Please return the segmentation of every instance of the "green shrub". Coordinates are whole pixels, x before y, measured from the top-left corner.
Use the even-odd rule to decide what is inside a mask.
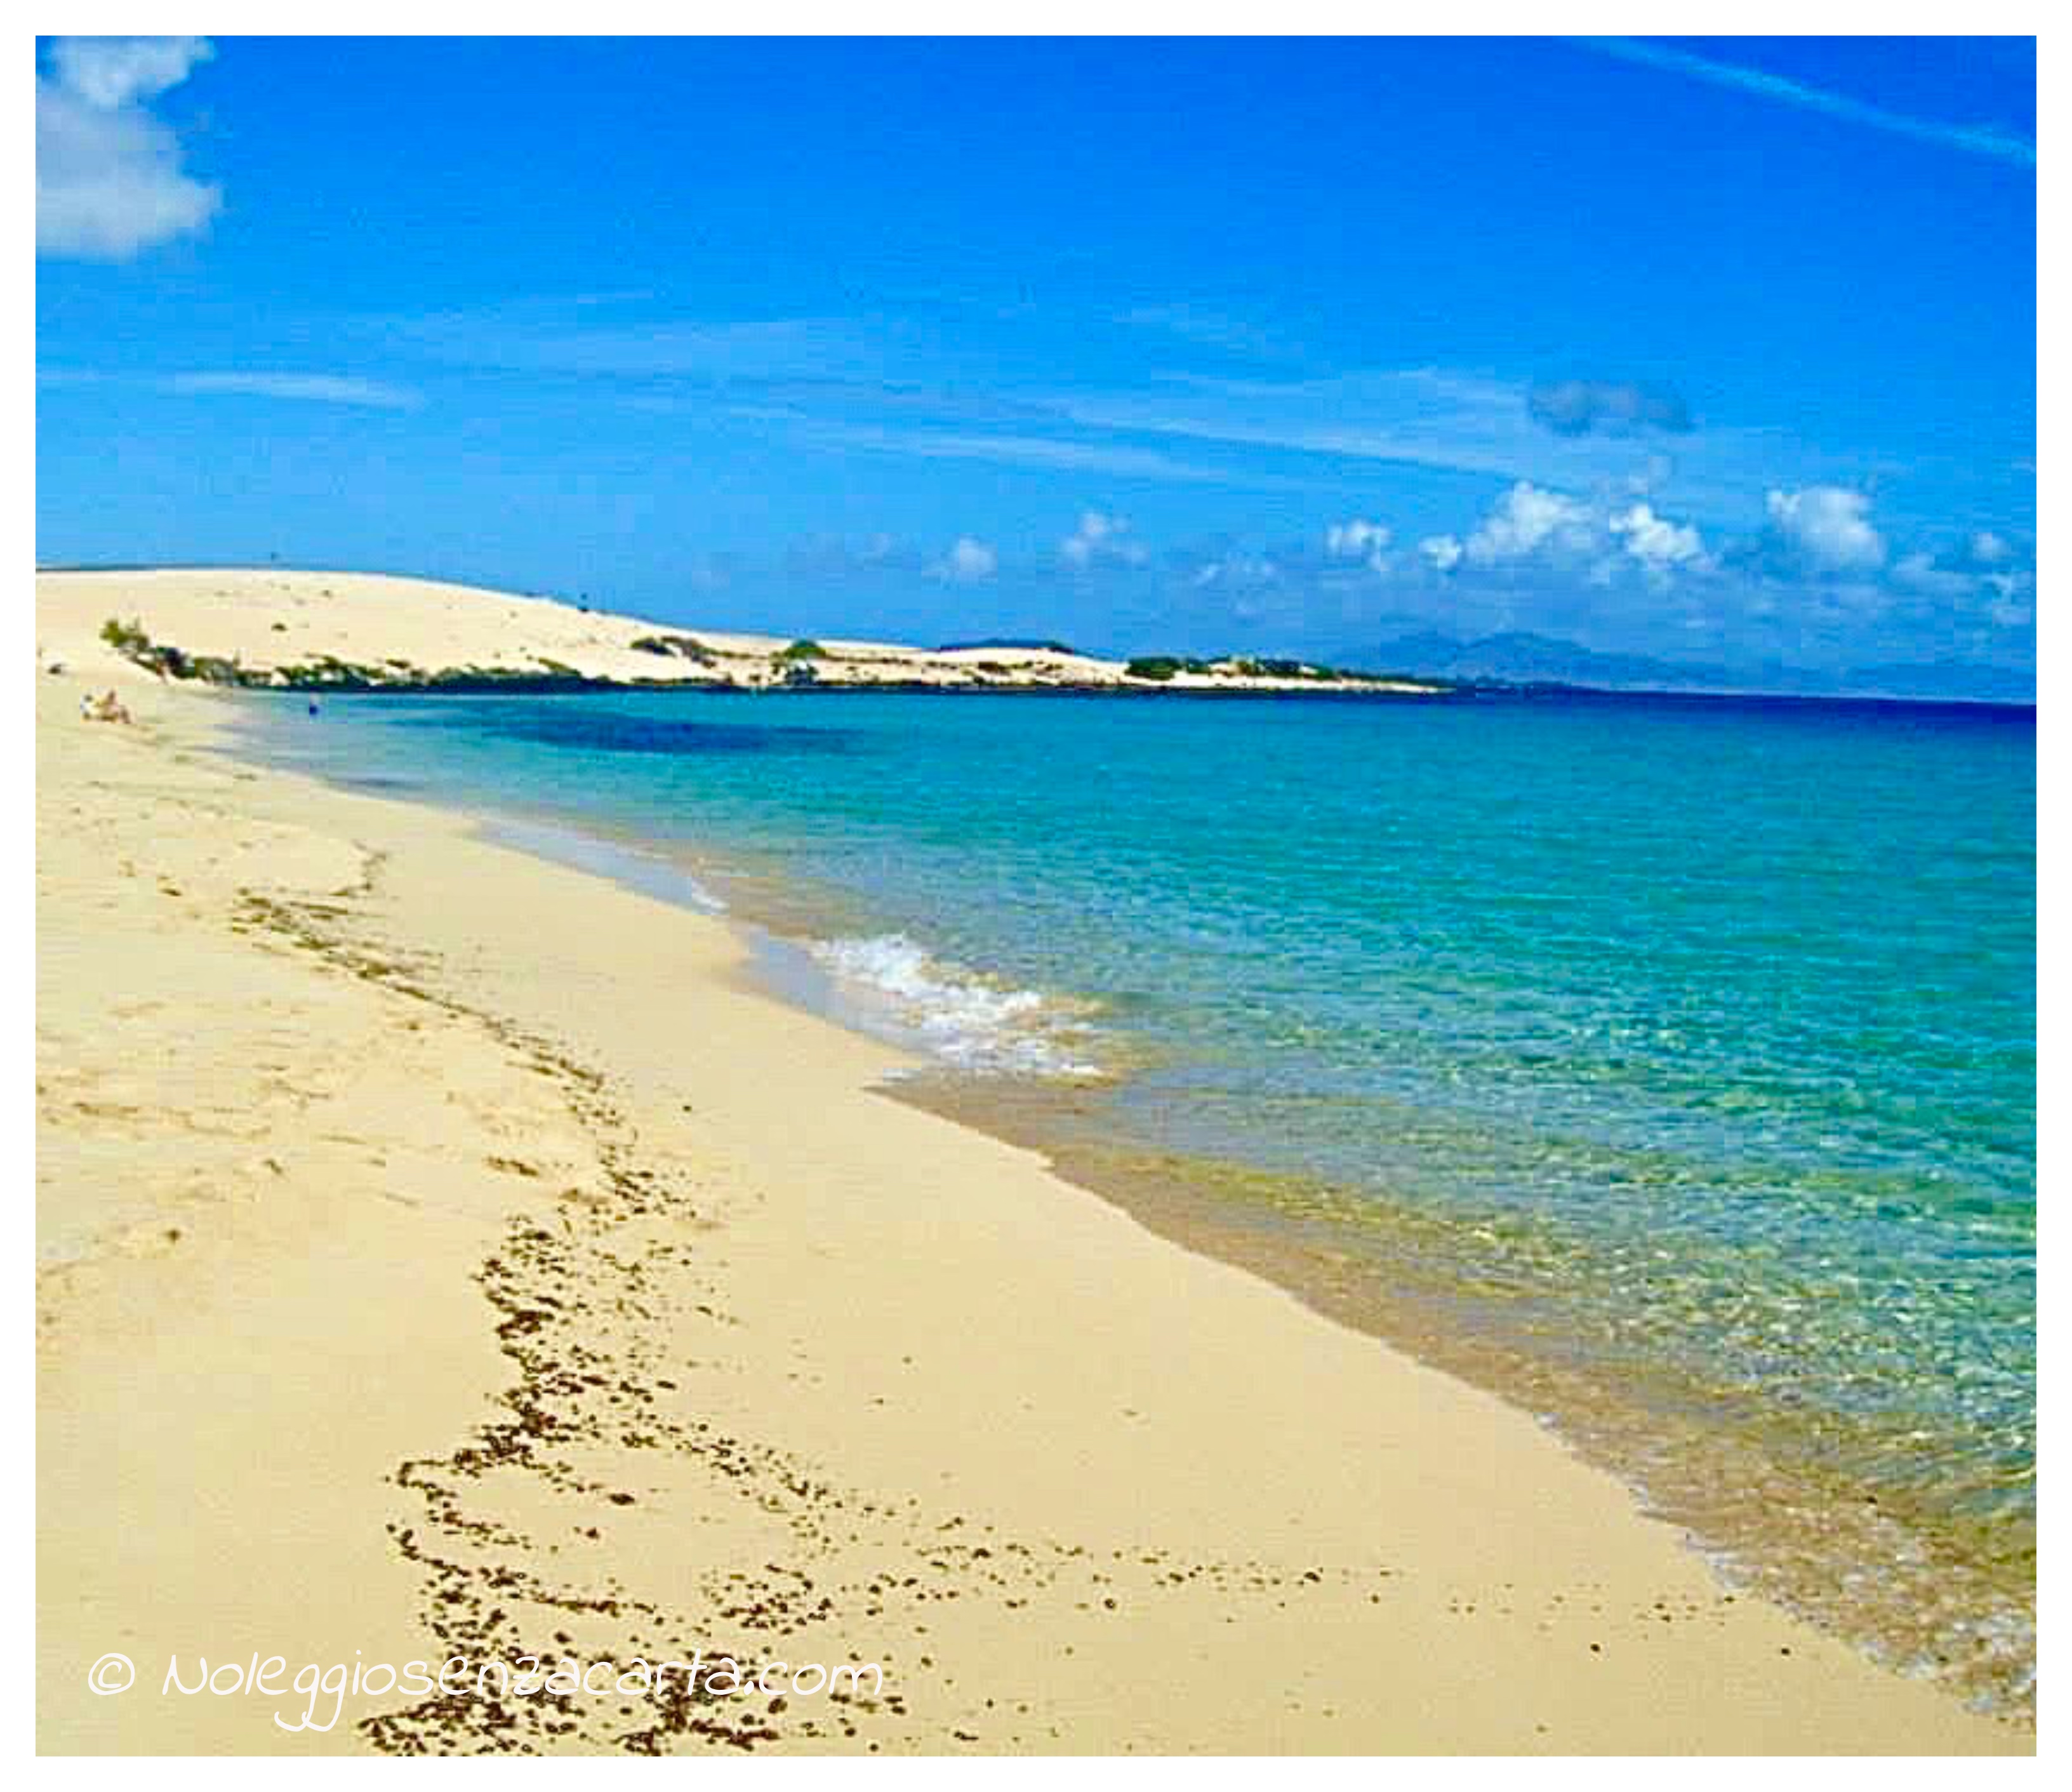
[[[680,657],[708,667],[716,663],[716,656],[697,638],[684,634],[660,634],[639,637],[629,643],[632,650],[665,657]]]
[[[100,632],[101,639],[127,657],[134,657],[149,650],[151,645],[150,639],[137,620],[125,624],[117,619],[111,617],[105,622]]]
[[[775,656],[778,660],[786,661],[799,661],[823,659],[828,657],[826,651],[818,641],[808,638],[802,638],[793,641]]]

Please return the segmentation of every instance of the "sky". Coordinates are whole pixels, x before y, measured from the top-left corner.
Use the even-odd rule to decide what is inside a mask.
[[[1695,665],[1828,670],[1929,663],[2033,670],[2035,659],[2036,78],[2033,39],[693,40],[42,39],[37,53],[38,557],[40,563],[264,563],[405,572],[569,596],[683,624],[923,640],[1038,635],[1105,651],[1283,651],[1342,659],[1420,630],[1465,639],[1517,630]]]

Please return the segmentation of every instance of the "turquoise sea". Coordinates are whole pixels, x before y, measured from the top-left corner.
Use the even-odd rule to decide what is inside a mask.
[[[756,923],[771,976],[787,991],[915,1046],[940,1069],[934,1097],[1056,1133],[1062,1158],[1201,1191],[1202,1239],[1243,1236],[1322,1304],[1507,1391],[1629,1479],[1720,1563],[1886,1655],[2001,1707],[2033,1698],[2035,1418],[2035,731],[2033,710],[1889,704],[1543,694],[1357,700],[661,693],[479,697],[252,700],[245,749],[353,784],[483,812],[514,841]],[[1304,1284],[1302,1261],[1330,1265],[1328,1297]]]

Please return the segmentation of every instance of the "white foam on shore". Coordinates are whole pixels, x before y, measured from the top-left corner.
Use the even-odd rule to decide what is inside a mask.
[[[796,943],[754,927],[749,930],[779,988],[846,1023],[961,1071],[1078,1079],[1101,1074],[1079,1049],[1087,1029],[1058,1000],[939,960],[910,937],[898,933],[814,940]],[[711,914],[727,914],[728,904],[683,865],[664,853],[537,821],[500,815],[484,820],[483,832],[494,841],[665,901]],[[809,964],[824,982],[817,993],[783,968],[787,958],[802,969]]]
[[[812,942],[808,950],[862,1022],[958,1069],[979,1072],[1063,1077],[1096,1075],[1097,1067],[1079,1059],[1070,1049],[1072,1036],[1084,1030],[1038,991],[1011,987],[936,959],[908,936],[897,933]]]

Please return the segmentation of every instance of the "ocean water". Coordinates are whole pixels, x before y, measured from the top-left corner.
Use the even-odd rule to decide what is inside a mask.
[[[759,924],[776,977],[939,1066],[935,1098],[1057,1140],[1063,1158],[1202,1190],[1202,1239],[1242,1238],[1268,1270],[1323,1265],[1321,1303],[1507,1391],[1634,1482],[1734,1574],[1983,1704],[2018,1708],[2033,1699],[2035,1427],[2035,747],[2033,712],[1927,705],[1548,695],[1386,701],[617,694],[565,697],[361,698],[253,703],[246,749],[355,784],[491,812],[512,841]]]

